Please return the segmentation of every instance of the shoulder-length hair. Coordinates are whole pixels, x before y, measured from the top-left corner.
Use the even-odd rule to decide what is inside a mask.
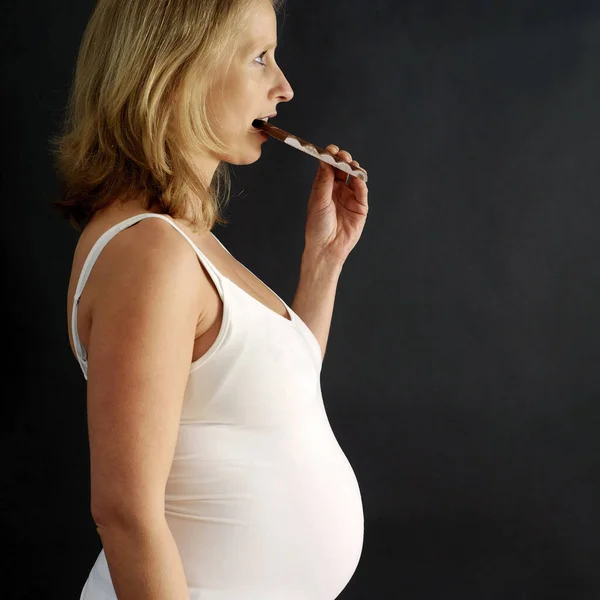
[[[49,139],[60,186],[60,197],[51,203],[77,230],[82,230],[96,211],[115,202],[142,197],[147,210],[157,205],[174,218],[185,219],[194,230],[211,230],[215,223],[229,223],[221,214],[231,190],[231,178],[226,162],[220,162],[211,181],[204,181],[195,164],[201,153],[223,154],[228,148],[215,132],[209,99],[214,85],[229,68],[236,49],[236,39],[255,0],[98,0],[83,34],[61,132]],[[283,0],[270,0],[275,10],[280,9]]]

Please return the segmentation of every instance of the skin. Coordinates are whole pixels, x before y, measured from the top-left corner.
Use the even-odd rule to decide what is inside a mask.
[[[255,162],[261,157],[261,147],[265,140],[264,135],[251,125],[253,120],[271,115],[277,112],[277,105],[282,102],[289,102],[294,96],[293,89],[275,60],[275,50],[277,43],[277,27],[276,14],[268,0],[259,0],[250,12],[239,43],[239,49],[228,71],[217,83],[214,94],[210,100],[217,123],[217,130],[230,150],[227,155],[208,155],[201,166],[211,180],[219,161],[237,165],[247,165]]]
[[[277,44],[277,23],[276,14],[269,0],[258,0],[251,11],[240,41],[239,50],[229,70],[218,84],[222,84],[224,91],[211,101],[218,124],[218,130],[230,149],[227,154],[219,156],[211,154],[201,160],[199,166],[210,181],[220,161],[238,165],[246,165],[259,161],[266,136],[252,126],[252,120],[276,113],[278,103],[291,101],[295,93],[275,59],[275,51]],[[368,209],[366,184],[357,178],[351,177],[330,165],[320,163],[309,200],[306,236],[306,250],[311,254],[336,266],[341,266],[361,235]],[[361,166],[350,153],[331,143],[325,149],[353,166]]]

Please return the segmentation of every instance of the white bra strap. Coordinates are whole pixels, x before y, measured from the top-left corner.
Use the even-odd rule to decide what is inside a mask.
[[[160,218],[166,221],[182,235],[191,245],[202,263],[206,268],[223,300],[223,287],[222,276],[213,264],[199,249],[185,232],[166,215],[154,213],[142,213],[129,218],[111,227],[99,237],[89,253],[83,265],[74,296],[71,324],[72,337],[77,358],[84,375],[87,380],[87,353],[82,345],[78,334],[77,319],[79,301],[92,269],[99,255],[104,248],[118,233],[144,219],[152,217]],[[226,249],[217,238],[213,236]]]

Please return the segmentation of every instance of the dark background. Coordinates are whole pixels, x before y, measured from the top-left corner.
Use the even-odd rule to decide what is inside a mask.
[[[370,210],[365,232],[342,271],[322,378],[324,400],[334,432],[357,474],[365,508],[365,543],[359,567],[340,599],[383,598],[421,600],[600,599],[600,245],[600,3],[577,1],[289,0],[280,24],[278,60],[296,92],[293,102],[279,107],[278,125],[322,146],[336,142],[369,170]],[[4,123],[2,142],[4,382],[1,447],[4,589],[10,598],[77,598],[101,545],[89,511],[89,473],[84,380],[67,342],[65,295],[77,233],[48,209],[47,202],[58,189],[46,140],[59,127],[82,32],[94,5],[90,1],[1,4]],[[303,243],[306,203],[318,162],[271,139],[257,164],[234,168],[234,198],[227,213],[232,224],[214,231],[233,254],[291,304],[295,290]]]

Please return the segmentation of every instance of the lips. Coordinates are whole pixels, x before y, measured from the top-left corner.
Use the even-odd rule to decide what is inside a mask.
[[[263,117],[256,119],[252,122],[252,124],[255,128],[259,129],[262,127],[261,122],[267,122],[269,118],[273,118],[273,117],[277,116],[277,113],[273,113],[273,114]]]

